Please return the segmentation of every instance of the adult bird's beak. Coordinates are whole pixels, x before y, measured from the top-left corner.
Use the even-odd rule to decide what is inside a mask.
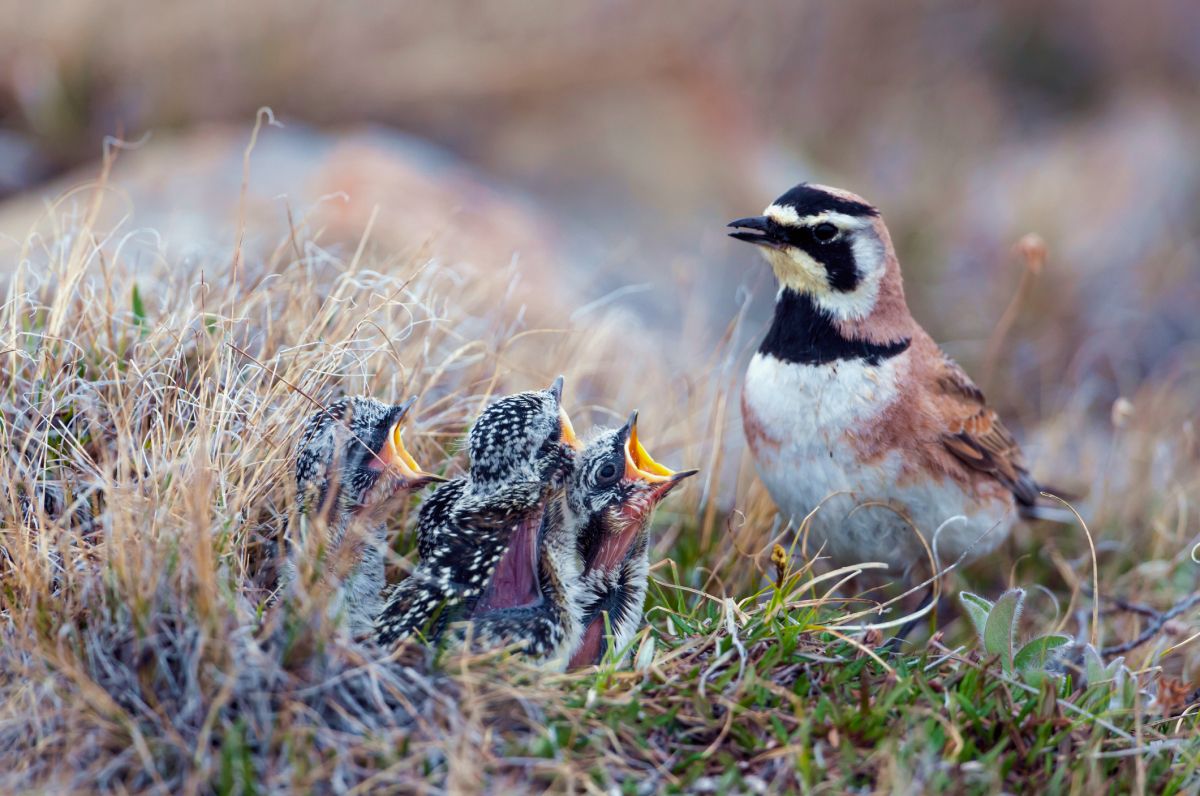
[[[727,227],[739,230],[731,233],[730,231],[729,236],[739,240],[771,248],[782,248],[781,242],[774,234],[769,220],[764,216],[758,216],[739,219],[730,222]]]
[[[393,414],[394,420],[379,456],[385,465],[397,470],[404,481],[413,489],[419,488],[431,483],[440,483],[448,480],[440,476],[424,471],[405,447],[402,435],[402,427],[407,414],[416,401],[416,397],[412,397],[394,409]]]
[[[639,439],[637,426],[638,412],[634,410],[624,428],[622,435],[626,437],[625,448],[626,478],[660,485],[657,491],[659,495],[664,495],[685,479],[697,473],[696,469],[677,472],[657,462],[648,452]]]

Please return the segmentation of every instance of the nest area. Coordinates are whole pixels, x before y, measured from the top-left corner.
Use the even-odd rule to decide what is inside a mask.
[[[795,788],[830,779],[851,788],[954,775],[1001,787],[1017,775],[1053,784],[1057,762],[1071,757],[1071,782],[1140,776],[1163,787],[1196,785],[1180,768],[1197,763],[1195,611],[1166,614],[1197,589],[1195,502],[1200,475],[1188,377],[1145,387],[1109,426],[1070,405],[1036,430],[1045,447],[1057,444],[1093,488],[1088,513],[1097,570],[1082,529],[1023,529],[1008,544],[1012,574],[981,566],[964,575],[978,592],[1033,583],[1021,624],[1117,646],[1156,631],[1124,654],[1135,684],[1133,703],[1098,703],[1077,683],[1029,689],[980,654],[962,622],[910,655],[876,654],[872,636],[844,628],[890,595],[858,594],[819,577],[797,537],[773,523],[773,508],[750,471],[734,412],[744,340],[736,325],[715,351],[663,350],[619,305],[601,306],[573,321],[556,285],[526,279],[518,265],[446,263],[374,250],[368,228],[357,246],[328,245],[300,221],[276,232],[240,226],[237,245],[222,257],[182,258],[150,232],[103,220],[104,184],[76,203],[56,205],[30,236],[5,280],[0,319],[0,545],[0,790],[267,790],[371,787],[498,788],[518,783],[549,788]],[[290,471],[293,442],[314,404],[342,394],[420,395],[405,441],[421,463],[456,471],[465,424],[494,395],[546,383],[561,371],[574,389],[567,402],[582,425],[609,423],[637,405],[656,454],[706,471],[659,512],[647,623],[629,657],[584,672],[548,676],[503,653],[458,657],[409,645],[390,657],[338,637],[317,604],[274,606],[280,534],[294,508]],[[393,517],[395,570],[412,558],[412,504]],[[994,749],[1004,764],[992,770],[977,763]],[[1091,583],[1102,595],[1093,623]],[[158,256],[129,256],[134,242]]]

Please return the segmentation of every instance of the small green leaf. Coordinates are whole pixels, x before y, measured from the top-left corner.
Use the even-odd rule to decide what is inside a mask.
[[[959,599],[972,622],[981,640],[984,636],[984,631],[989,614],[994,604],[984,598],[970,592],[964,591],[959,593]]]
[[[1105,665],[1098,652],[1091,644],[1086,644],[1084,651],[1085,673],[1088,687],[1100,682],[1109,679],[1105,670]]]
[[[1043,683],[1051,677],[1049,673],[1042,669],[1033,667],[1025,669],[1017,669],[1017,675],[1026,683],[1036,688],[1041,688]]]
[[[635,663],[634,667],[636,671],[643,672],[648,671],[653,661],[656,646],[654,636],[648,632],[641,643],[635,656]]]
[[[1056,657],[1057,650],[1070,642],[1070,637],[1059,634],[1052,634],[1038,637],[1025,644],[1016,654],[1013,660],[1013,666],[1017,671],[1036,670],[1044,669],[1048,663]]]
[[[1124,657],[1117,657],[1106,665],[1098,651],[1089,643],[1084,650],[1085,673],[1088,687],[1102,683],[1116,681],[1124,668]]]
[[[135,283],[132,290],[132,311],[134,318],[135,325],[142,327],[147,326],[147,314],[145,305],[140,293],[139,286]]]
[[[986,654],[999,656],[1004,670],[1011,672],[1013,668],[1014,642],[1016,627],[1025,596],[1024,589],[1013,589],[1006,592],[997,600],[987,618],[983,636]]]
[[[1136,677],[1125,675],[1128,671],[1123,665],[1115,682],[1116,688],[1113,697],[1114,707],[1125,710],[1132,710],[1136,704],[1137,690]]]

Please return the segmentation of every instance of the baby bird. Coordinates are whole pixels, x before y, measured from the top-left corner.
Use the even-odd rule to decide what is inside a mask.
[[[1033,508],[1041,489],[1025,467],[1019,447],[973,382],[938,346],[913,318],[906,304],[900,268],[887,229],[877,209],[852,192],[802,183],[778,198],[761,215],[732,221],[733,238],[754,244],[772,268],[780,285],[772,325],[749,365],[742,396],[744,431],[761,477],[785,518],[798,525],[811,513],[810,544],[840,565],[882,561],[900,573],[929,559],[913,527],[934,547],[942,562],[976,558],[992,551],[1008,534],[1018,515]]]
[[[339,400],[309,418],[298,445],[295,470],[302,533],[316,531],[319,541],[317,550],[324,558],[320,581],[337,589],[338,597],[331,604],[331,611],[344,610],[349,629],[355,636],[369,631],[381,605],[381,591],[384,586],[384,556],[387,546],[386,516],[397,497],[444,479],[423,471],[404,446],[401,426],[415,399],[391,406],[369,397],[347,397]],[[313,544],[293,543],[284,570],[284,584],[294,584],[298,576],[298,557],[313,552]]]
[[[649,567],[647,529],[655,506],[670,490],[696,471],[675,473],[655,462],[637,439],[636,414],[624,428],[602,433],[580,453],[565,492],[557,493],[549,500],[543,517],[535,575],[539,594],[535,601],[518,606],[479,612],[472,616],[470,635],[477,647],[486,649],[518,644],[523,655],[554,669],[598,663],[606,648],[604,615],[607,611],[617,649],[626,646],[640,623]]]
[[[392,589],[375,624],[375,635],[380,644],[391,645],[423,628],[437,615],[437,624],[429,635],[436,637],[452,609],[491,610],[525,605],[537,599],[537,585],[532,574],[543,510],[550,495],[563,487],[578,444],[568,416],[561,406],[563,380],[560,376],[549,389],[506,396],[487,407],[472,428],[468,438],[469,476],[450,481],[438,489],[423,506],[418,521],[418,551],[421,561],[410,576]]]
[[[547,500],[537,540],[537,559],[529,562],[529,576],[535,585],[535,593],[519,604],[496,608],[477,609],[468,620],[455,626],[455,642],[461,644],[469,640],[477,650],[492,650],[515,645],[525,657],[550,669],[559,670],[565,669],[570,651],[578,640],[581,622],[581,610],[574,596],[582,571],[576,543],[577,528],[568,518],[565,490],[560,489]]]
[[[629,645],[641,622],[649,569],[649,528],[655,508],[681,482],[699,471],[693,470],[675,472],[653,460],[640,441],[637,429],[637,411],[621,429],[603,431],[581,452],[567,491],[568,522],[572,524],[582,572],[572,594],[579,638],[573,645],[568,664],[571,669],[600,662],[609,648],[622,651]]]

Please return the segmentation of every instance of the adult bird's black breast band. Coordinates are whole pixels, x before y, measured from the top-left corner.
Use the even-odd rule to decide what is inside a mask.
[[[829,315],[815,306],[810,296],[785,288],[778,299],[772,324],[759,349],[759,353],[768,354],[787,362],[810,365],[818,365],[836,361],[860,359],[873,366],[902,353],[909,348],[911,340],[907,338],[883,344],[850,339],[843,336]]]

